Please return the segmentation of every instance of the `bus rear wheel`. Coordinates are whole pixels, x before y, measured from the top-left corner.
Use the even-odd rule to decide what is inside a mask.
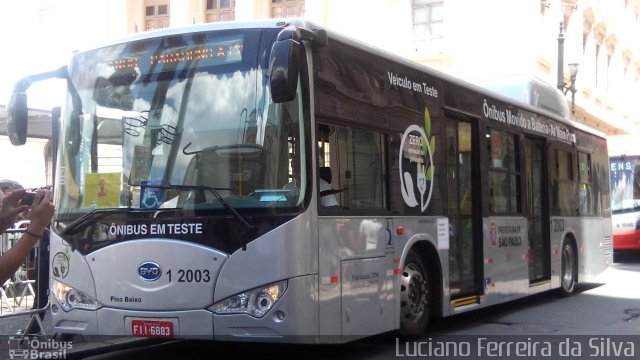
[[[561,284],[560,291],[561,289],[561,295],[566,296],[573,294],[575,287],[577,275],[577,270],[576,253],[574,247],[571,243],[567,241],[563,245],[561,255],[561,276],[560,280]]]
[[[401,335],[408,337],[418,336],[424,333],[428,324],[430,316],[431,297],[430,280],[428,271],[422,259],[416,251],[410,250],[407,256],[403,269],[401,280],[401,290],[400,331]]]

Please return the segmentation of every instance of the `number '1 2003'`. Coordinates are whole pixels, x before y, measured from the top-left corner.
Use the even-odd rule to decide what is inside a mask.
[[[181,269],[177,270],[177,280],[174,276],[171,269],[166,272],[168,279],[169,283],[173,281],[190,283],[194,282],[198,283],[203,282],[211,282],[210,271],[206,269],[202,270],[196,269],[198,270],[186,269],[188,270]]]

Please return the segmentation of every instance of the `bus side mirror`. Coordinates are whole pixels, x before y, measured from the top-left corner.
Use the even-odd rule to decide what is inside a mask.
[[[271,94],[273,102],[278,103],[287,102],[293,100],[296,95],[297,86],[300,67],[300,43],[292,39],[279,40],[273,44],[271,53],[269,75]]]
[[[27,96],[26,92],[29,87],[35,82],[53,78],[68,79],[68,74],[67,67],[64,66],[56,70],[28,76],[22,79],[15,85],[7,106],[7,133],[12,144],[16,146],[25,144],[27,136],[28,114]]]
[[[7,133],[13,146],[24,145],[26,142],[28,118],[27,95],[25,91],[14,90],[7,106]]]

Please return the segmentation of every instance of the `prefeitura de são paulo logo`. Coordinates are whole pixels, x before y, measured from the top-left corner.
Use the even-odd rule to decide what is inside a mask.
[[[433,185],[433,175],[434,171],[433,160],[433,153],[435,149],[435,136],[431,137],[431,122],[429,113],[427,108],[424,109],[424,129],[416,125],[410,125],[405,131],[401,140],[399,158],[399,173],[400,177],[402,194],[405,204],[410,207],[420,206],[420,211],[424,212],[427,208],[431,198]]]

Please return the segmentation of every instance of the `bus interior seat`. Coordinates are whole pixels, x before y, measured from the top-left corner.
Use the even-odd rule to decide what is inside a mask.
[[[324,180],[329,184],[333,183],[332,182],[332,172],[330,167],[319,167],[319,177]]]
[[[318,172],[318,176],[322,179],[326,181],[330,186],[332,182],[332,171],[330,167],[319,167]],[[342,192],[348,189],[348,187],[344,187],[346,188],[339,189],[325,190],[320,192],[320,196],[325,196]]]

